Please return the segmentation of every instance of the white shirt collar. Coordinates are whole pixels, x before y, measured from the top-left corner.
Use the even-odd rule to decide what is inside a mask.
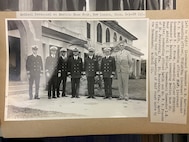
[[[74,56],[74,60],[75,58],[77,61],[78,57],[79,56]]]
[[[37,55],[35,54],[32,55],[35,57],[37,57]]]
[[[55,55],[51,55],[51,57],[55,58]]]
[[[66,56],[62,56],[61,55],[62,59],[66,59]]]
[[[105,58],[109,58],[111,56],[105,56]]]
[[[88,57],[92,59],[94,57],[92,56],[94,55]]]

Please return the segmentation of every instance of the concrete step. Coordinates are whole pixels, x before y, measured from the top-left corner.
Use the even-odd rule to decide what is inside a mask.
[[[8,91],[8,95],[12,95],[23,94],[28,94],[29,86],[28,82],[9,82]],[[33,85],[33,92],[35,89],[35,85]],[[41,85],[40,90],[44,90],[42,86]]]
[[[7,85],[12,86],[24,85],[28,85],[28,82],[26,81],[9,81],[9,84]]]

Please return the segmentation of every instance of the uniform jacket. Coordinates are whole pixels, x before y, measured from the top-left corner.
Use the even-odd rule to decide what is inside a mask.
[[[98,61],[96,57],[94,56],[93,56],[92,60],[89,56],[85,58],[84,65],[84,69],[86,73],[86,76],[90,77],[94,77],[96,75],[96,71],[97,72],[99,67],[98,66]]]
[[[125,50],[121,51],[119,51],[116,55],[115,57],[116,61],[116,70],[118,73],[121,72],[129,73],[130,72],[131,64],[132,66],[132,61],[131,56],[129,51]]]
[[[74,78],[81,78],[81,74],[83,70],[83,65],[82,58],[78,57],[77,61],[76,59],[75,61],[74,57],[70,57],[68,61],[68,70],[71,74],[71,77]]]
[[[59,73],[61,73],[61,76],[67,76],[68,68],[68,59],[66,58],[64,59],[60,56],[58,60],[58,63],[57,68]]]
[[[104,78],[110,78],[110,77],[113,73],[114,71],[115,73],[116,67],[115,62],[115,58],[110,56],[109,58],[104,57],[103,59],[102,57],[101,66],[101,71]]]
[[[31,74],[33,73],[37,74],[35,73],[39,73],[39,74],[43,71],[43,67],[42,60],[41,56],[37,55],[36,57],[33,55],[31,55],[27,57],[26,64],[26,68],[27,72]]]
[[[47,71],[50,75],[50,77],[53,76],[57,76],[57,58],[55,57],[54,59],[52,56],[48,56],[46,59],[45,68],[47,74]]]

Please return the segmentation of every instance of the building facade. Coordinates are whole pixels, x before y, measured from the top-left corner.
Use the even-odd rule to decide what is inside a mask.
[[[127,41],[127,48],[131,53],[133,62],[132,73],[136,78],[139,78],[141,73],[141,57],[143,54],[140,50],[133,46],[133,41],[138,39],[136,37],[127,31],[122,27],[115,21],[98,21],[100,20],[93,21],[79,20],[71,21],[63,20],[65,21],[51,20],[9,20],[7,26],[8,24],[8,32],[9,54],[9,81],[27,81],[26,68],[26,57],[32,53],[31,45],[39,45],[38,53],[42,58],[44,65],[45,63],[45,59],[49,54],[49,48],[52,46],[57,46],[59,51],[63,47],[67,48],[70,55],[72,48],[73,43],[79,45],[80,55],[83,59],[88,50],[88,47],[94,47],[97,55],[103,56],[102,49],[104,47],[110,46],[114,48],[117,43],[122,40]],[[45,81],[45,76],[43,78]]]

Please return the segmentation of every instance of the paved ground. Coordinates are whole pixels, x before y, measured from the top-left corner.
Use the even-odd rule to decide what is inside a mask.
[[[140,83],[136,83],[139,85],[135,85],[136,81],[132,81],[134,87],[132,88],[130,87],[131,98],[129,101],[117,100],[117,98],[112,98],[111,100],[107,99],[103,99],[103,97],[96,97],[96,99],[87,99],[84,95],[79,98],[71,98],[71,95],[68,95],[68,97],[53,99],[48,100],[46,91],[41,91],[40,95],[41,99],[39,100],[28,100],[29,97],[27,93],[12,95],[7,96],[6,102],[7,118],[10,120],[41,119],[54,119],[59,118],[63,119],[76,118],[99,118],[122,117],[147,117],[147,110],[148,110],[146,98],[145,89],[145,82],[140,80]],[[113,91],[115,97],[117,96],[118,92],[115,85]],[[117,83],[114,81],[114,85]]]
[[[62,98],[52,99],[51,100],[47,99],[46,93],[43,94],[45,95],[42,95],[40,100],[28,100],[28,96],[26,94],[20,95],[21,96],[16,95],[9,97],[8,101],[9,107],[9,115],[8,115],[10,119],[12,118],[25,119],[30,119],[27,115],[27,111],[32,111],[25,108],[28,108],[33,109],[33,116],[28,114],[31,118],[39,118],[44,116],[39,113],[39,112],[37,112],[39,110],[45,111],[49,113],[55,112],[53,113],[56,114],[59,112],[63,114],[62,115],[58,115],[58,117],[71,118],[84,118],[88,117],[87,118],[120,117],[143,117],[147,116],[147,106],[146,101],[134,100],[125,101],[123,100],[120,101],[115,98],[113,98],[110,100],[105,100],[101,97],[96,97],[96,99],[87,99],[84,95],[79,98],[74,98],[66,97]],[[15,109],[18,108],[17,112],[12,112],[13,108]],[[56,117],[56,115],[54,116],[51,115],[48,117],[53,118],[51,117]],[[38,116],[35,115],[36,111],[38,114]],[[21,113],[20,115],[19,113],[19,109]]]

